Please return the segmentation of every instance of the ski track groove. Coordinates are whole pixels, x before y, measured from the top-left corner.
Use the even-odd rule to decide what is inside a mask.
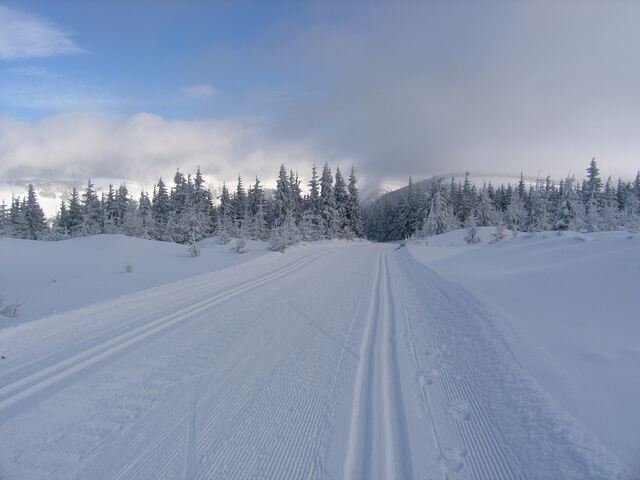
[[[76,348],[87,346],[87,349],[105,342],[111,339],[116,335],[127,332],[144,325],[148,321],[152,321],[160,314],[168,315],[167,311],[179,312],[191,306],[193,301],[202,298],[202,295],[209,293],[219,294],[241,287],[252,280],[241,279],[235,282],[231,286],[225,285],[223,274],[228,270],[243,269],[237,273],[240,278],[251,272],[245,271],[247,264],[240,264],[218,272],[198,275],[197,277],[178,281],[174,284],[183,289],[180,298],[170,303],[162,303],[167,297],[165,284],[118,298],[118,313],[127,312],[127,317],[116,326],[112,323],[100,328],[98,334],[87,340],[82,340],[76,343]],[[13,382],[4,380],[16,374],[21,374],[21,378],[25,376],[22,372],[29,369],[41,370],[38,365],[57,363],[56,358],[67,353],[63,351],[42,355],[36,360],[29,360],[1,373],[0,378],[0,385]],[[61,314],[81,315],[112,301],[108,300]],[[309,257],[304,257],[282,267],[287,268]],[[45,338],[50,338],[58,336],[63,337],[68,333],[64,331]],[[93,324],[94,320],[86,319],[85,325]],[[215,292],[220,286],[224,286],[222,292]],[[137,318],[132,326],[131,317]],[[322,256],[331,252],[324,252],[316,256]],[[185,285],[189,288],[188,292],[184,292]],[[23,356],[31,359],[31,354]],[[28,354],[28,350],[20,349]]]
[[[352,322],[342,330],[345,340],[341,346],[322,324],[315,325],[292,303],[289,307],[297,311],[300,318],[267,315],[269,322],[257,320],[232,328],[252,333],[231,346],[223,342],[224,353],[216,367],[183,379],[173,379],[171,372],[142,386],[130,385],[135,401],[108,407],[63,441],[53,438],[35,465],[16,462],[11,471],[1,471],[0,479],[19,471],[21,478],[83,480],[99,472],[110,479],[147,478],[223,479],[270,478],[293,479],[325,477],[323,446],[337,427],[330,417],[339,405],[340,394],[351,390],[345,401],[347,449],[336,454],[335,475],[345,479],[410,479],[417,475],[421,444],[409,441],[406,377],[413,381],[415,406],[425,412],[424,432],[433,439],[442,477],[501,480],[526,480],[518,454],[510,449],[470,365],[447,348],[448,337],[437,330],[443,312],[457,316],[482,314],[455,297],[455,290],[440,284],[432,274],[423,278],[434,294],[423,299],[411,285],[406,268],[398,262],[404,253],[378,252],[371,281],[364,280]],[[297,258],[281,268],[246,282],[238,282],[202,300],[209,290],[206,283],[177,302],[145,310],[143,299],[131,299],[144,311],[132,328],[121,325],[86,342],[77,342],[71,355],[4,386],[2,380],[39,366],[52,354],[5,372],[0,378],[0,422],[24,401],[45,399],[55,386],[71,377],[73,382],[87,377],[87,369],[120,352],[135,351],[159,339],[173,340],[172,333],[207,318],[208,309],[301,270],[332,250]],[[359,342],[353,384],[339,386],[346,376],[349,343]],[[208,363],[205,354],[197,354],[191,359],[197,368]],[[87,452],[78,447],[88,438],[98,442]],[[400,318],[404,319],[405,343],[399,343]],[[403,280],[391,276],[390,257]],[[401,376],[401,358],[412,373]],[[437,477],[438,464],[428,471],[429,478]],[[405,356],[399,357],[400,345],[408,349]],[[163,298],[162,291],[147,298]],[[284,301],[277,306],[288,308]]]
[[[275,329],[265,329],[259,349],[250,343],[236,350],[230,362],[233,366],[217,379],[217,388],[198,398],[197,406],[193,406],[193,389],[185,391],[184,385],[158,404],[146,415],[138,419],[124,430],[120,436],[110,439],[115,445],[105,442],[83,463],[93,470],[106,471],[112,470],[116,467],[111,464],[113,457],[103,457],[100,453],[104,448],[111,453],[115,450],[120,463],[124,464],[116,478],[135,478],[146,475],[150,478],[166,477],[166,471],[171,468],[174,456],[166,455],[156,458],[159,449],[168,448],[165,444],[173,445],[174,455],[179,455],[180,450],[171,439],[184,438],[188,445],[189,428],[184,428],[197,419],[197,424],[203,424],[208,418],[202,415],[202,411],[208,411],[207,406],[211,408],[209,417],[218,417],[222,415],[218,398],[226,398],[240,382],[247,382],[236,397],[240,400],[234,405],[236,410],[241,411],[247,396],[247,391],[258,377],[252,371],[247,377],[240,374],[247,365],[253,370],[257,370],[260,364],[259,359],[266,363],[272,364],[274,359],[266,359],[261,356],[277,335]],[[196,478],[199,466],[196,452],[201,451],[202,446],[198,444],[198,433],[194,424],[192,451],[187,453],[193,454],[193,464],[187,457],[182,461],[182,465],[189,464],[191,478]],[[82,468],[75,467],[67,476],[60,478],[87,478]],[[144,472],[151,464],[158,468],[152,472]],[[181,473],[177,472],[176,476],[184,476],[184,466]],[[205,405],[210,399],[214,405]],[[149,462],[150,457],[156,460]]]
[[[146,338],[162,332],[180,322],[182,327],[190,323],[188,319],[198,319],[197,315],[218,304],[233,298],[247,291],[287,275],[303,267],[307,264],[326,254],[322,253],[311,257],[305,257],[282,269],[264,276],[246,284],[233,287],[216,295],[212,298],[205,299],[193,305],[185,311],[173,313],[156,319],[118,336],[112,338],[101,344],[96,345],[87,350],[76,354],[53,365],[0,388],[0,412],[25,399],[97,363]]]
[[[87,349],[110,340],[116,334],[124,333],[155,319],[158,314],[166,314],[170,311],[182,311],[206,293],[215,293],[220,284],[224,286],[224,281],[220,282],[218,277],[210,278],[214,275],[225,273],[226,269],[219,272],[198,275],[195,279],[191,278],[177,281],[178,288],[188,285],[190,289],[177,300],[170,303],[163,303],[167,296],[165,284],[118,298],[118,313],[126,312],[128,316],[117,325],[110,323],[104,327],[98,329],[98,333],[93,335],[90,339],[78,341],[75,347],[81,350]],[[0,376],[0,385],[10,383],[4,379],[19,374],[24,377],[23,371],[40,370],[39,366],[43,364],[50,364],[58,362],[57,358],[66,355],[66,351],[43,354],[36,360],[29,360],[3,372]],[[108,300],[58,315],[70,314],[76,316],[100,307],[103,304],[112,302]],[[241,280],[230,286],[225,286],[222,292],[242,286],[247,280]],[[44,338],[49,339],[57,336],[64,337],[68,332],[64,331]],[[20,349],[26,354],[22,357],[32,358],[28,349]],[[94,320],[86,319],[85,325],[93,324]],[[246,266],[242,264],[231,268],[229,270]],[[132,326],[131,317],[137,318]],[[239,276],[246,275],[247,272],[241,271]],[[41,352],[41,347],[36,350]],[[283,268],[293,265],[292,263]]]
[[[373,478],[413,478],[412,465],[409,441],[407,437],[407,428],[396,348],[395,319],[396,315],[390,281],[387,251],[379,254],[367,319],[359,351],[360,360],[357,368],[354,386],[347,448],[343,468],[343,479]]]

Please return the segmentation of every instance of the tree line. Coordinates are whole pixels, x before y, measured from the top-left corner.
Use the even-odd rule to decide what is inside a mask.
[[[580,183],[571,175],[556,184],[548,177],[528,185],[522,174],[517,184],[494,186],[490,183],[478,187],[472,183],[467,172],[463,181],[458,183],[452,178],[450,182],[433,178],[426,189],[419,189],[410,179],[407,187],[398,195],[386,195],[363,209],[364,234],[368,239],[380,241],[391,241],[414,237],[424,237],[464,227],[491,226],[505,227],[515,231],[537,231],[556,230],[595,231],[628,228],[636,230],[640,227],[640,171],[634,181],[626,182],[620,179],[615,184],[611,177],[603,182],[596,159],[592,159],[588,166],[586,179]]]
[[[347,179],[337,167],[334,176],[330,167],[325,163],[320,177],[314,165],[305,194],[299,175],[281,165],[275,191],[265,191],[259,179],[246,188],[240,176],[233,191],[224,184],[220,195],[216,196],[206,184],[199,167],[193,177],[177,170],[170,188],[160,177],[151,195],[143,191],[138,199],[132,199],[125,183],[116,188],[110,185],[108,191],[99,195],[90,179],[82,193],[74,187],[68,200],[62,202],[55,218],[48,222],[38,202],[34,186],[29,184],[27,195],[23,198],[14,197],[8,207],[4,202],[0,206],[0,235],[35,240],[56,240],[105,233],[121,233],[131,236],[172,242],[194,244],[203,238],[215,236],[224,244],[232,238],[263,240],[271,240],[275,249],[280,249],[299,240],[311,240],[362,237],[363,231],[356,174],[353,168]]]
[[[218,197],[206,185],[199,168],[193,177],[177,171],[170,187],[160,178],[150,195],[143,191],[138,199],[133,199],[124,184],[99,195],[90,180],[82,193],[74,188],[69,199],[62,202],[56,217],[48,222],[38,202],[35,190],[30,184],[25,198],[13,198],[10,205],[0,204],[0,236],[40,240],[55,240],[104,233],[122,233],[130,236],[189,244],[214,235],[224,244],[233,239],[271,240],[274,249],[281,249],[300,240],[365,237],[375,241],[391,241],[414,237],[424,237],[463,227],[496,226],[518,231],[572,230],[591,231],[640,228],[640,171],[634,181],[602,179],[596,159],[592,159],[580,184],[572,174],[557,184],[548,177],[529,184],[522,175],[515,185],[474,185],[467,172],[463,181],[432,179],[426,188],[420,188],[410,179],[407,187],[361,208],[355,169],[346,179],[338,167],[334,176],[330,167],[325,164],[320,175],[314,165],[305,193],[298,173],[280,166],[275,191],[266,191],[258,178],[247,188],[240,176],[231,191],[225,183]]]

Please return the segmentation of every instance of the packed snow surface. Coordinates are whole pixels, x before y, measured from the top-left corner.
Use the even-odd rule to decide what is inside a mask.
[[[466,288],[485,303],[496,326],[507,341],[516,358],[545,390],[568,411],[599,436],[600,440],[640,475],[640,326],[640,235],[624,232],[572,233],[546,232],[514,235],[509,231],[505,240],[489,245],[495,229],[488,227],[479,230],[485,242],[472,248],[464,244],[464,229],[430,239],[426,247],[423,242],[413,242],[409,247],[413,256],[440,274]]]
[[[509,283],[508,273],[526,266],[531,249],[519,245],[525,242],[570,263],[572,243],[552,247],[557,238],[506,239],[495,245],[461,246],[462,232],[430,240],[431,244],[390,245],[361,242],[331,242],[289,248],[285,254],[263,254],[234,266],[221,250],[207,267],[211,272],[172,282],[167,273],[182,263],[157,255],[158,286],[137,292],[112,290],[113,298],[22,323],[0,330],[0,479],[308,478],[401,479],[603,479],[630,478],[638,464],[582,415],[579,408],[562,397],[549,368],[580,376],[571,387],[593,396],[588,379],[595,362],[582,365],[561,353],[596,345],[605,359],[613,344],[637,352],[638,338],[632,320],[601,318],[613,328],[628,327],[624,334],[601,333],[606,348],[594,337],[596,312],[591,316],[582,339],[577,324],[583,308],[572,295],[564,299],[563,315],[555,318],[568,324],[551,330],[553,320],[533,318],[537,303],[550,301],[542,287],[522,299],[526,315],[511,319],[507,305],[489,289],[472,291],[493,276]],[[609,258],[615,283],[638,279],[638,240],[612,234],[575,244],[602,242],[597,254],[583,256],[583,274],[596,270],[588,262]],[[630,439],[638,429],[634,413],[610,399],[627,394],[638,401],[636,378],[628,378],[627,391],[612,392],[621,385],[610,382],[596,394],[627,420],[618,435]],[[505,264],[499,268],[491,263],[487,272],[475,271],[467,288],[452,280],[468,255],[471,269],[482,267],[482,256],[501,249]],[[599,312],[638,306],[621,284],[619,298]],[[105,288],[122,280],[125,273],[97,273],[91,264],[84,273],[104,276]],[[612,359],[627,375],[637,369],[637,357],[628,353],[627,360]],[[21,245],[49,245],[23,241],[1,244],[16,253]],[[34,278],[42,278],[36,265],[30,267]],[[525,326],[532,318],[547,325]],[[545,352],[544,347],[555,343],[558,350]],[[104,238],[81,239],[98,245]],[[103,251],[104,263],[116,253]],[[559,343],[570,337],[573,342],[565,348]],[[3,277],[0,290],[10,285]],[[550,341],[556,330],[561,338]]]

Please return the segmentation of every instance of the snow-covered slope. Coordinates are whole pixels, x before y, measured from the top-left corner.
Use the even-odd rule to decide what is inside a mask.
[[[166,478],[209,479],[277,478],[282,479],[316,478],[377,479],[434,478],[508,480],[519,479],[627,479],[630,473],[575,414],[538,383],[521,357],[520,345],[505,333],[501,321],[464,289],[416,261],[407,248],[363,242],[329,242],[290,248],[283,254],[269,254],[238,265],[0,330],[0,473],[9,479]],[[172,259],[166,270],[181,267]],[[434,248],[413,245],[411,251]],[[162,276],[162,262],[154,272]]]
[[[197,275],[217,270],[241,263],[267,253],[267,244],[260,242],[249,242],[249,252],[241,255],[231,252],[233,242],[223,246],[209,240],[201,242],[201,257],[191,258],[187,253],[187,247],[178,244],[133,238],[120,235],[99,235],[56,242],[45,242],[0,238],[0,293],[8,301],[21,303],[19,318],[12,320],[0,319],[0,328],[16,322],[24,322],[47,315],[61,312]],[[124,271],[127,263],[131,266],[131,272]]]
[[[441,275],[463,286],[484,302],[516,358],[560,405],[596,433],[605,444],[640,475],[640,362],[640,235],[623,232],[607,232],[587,234],[568,232],[561,234],[552,233],[520,234],[494,244],[487,244],[495,228],[480,228],[484,243],[469,247],[463,242],[464,229],[430,238],[426,247],[422,241],[409,244],[412,255]]]

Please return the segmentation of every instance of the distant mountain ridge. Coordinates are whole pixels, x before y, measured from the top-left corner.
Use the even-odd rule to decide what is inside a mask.
[[[520,175],[496,174],[487,175],[470,173],[469,177],[472,183],[479,187],[486,183],[490,183],[494,186],[507,185],[509,184],[514,185],[520,181]],[[462,182],[465,177],[465,173],[452,172],[443,174],[436,175],[418,180],[413,179],[413,187],[419,192],[423,192],[427,191],[431,188],[433,181],[450,182],[452,178],[457,182]],[[382,199],[394,199],[399,197],[405,195],[408,189],[408,181],[403,187],[392,189],[381,189],[371,193],[363,199],[362,204],[364,206],[370,205]],[[527,185],[536,183],[537,177],[529,176],[524,176],[524,180]]]

